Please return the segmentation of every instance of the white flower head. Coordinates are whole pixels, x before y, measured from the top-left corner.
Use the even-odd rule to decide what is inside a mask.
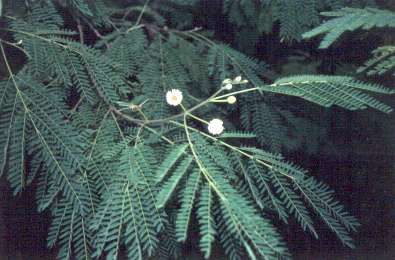
[[[166,96],[166,100],[169,105],[173,106],[177,106],[181,104],[183,97],[182,92],[180,90],[176,89],[172,89],[169,91],[167,91]]]
[[[236,78],[235,76],[234,82],[236,83],[240,83],[242,79],[242,77],[241,76],[237,76]]]
[[[234,104],[237,100],[235,96],[230,96],[227,98],[227,102],[230,104]]]
[[[224,89],[229,90],[231,90],[233,86],[231,83],[229,83],[225,85],[224,88]]]
[[[208,128],[208,130],[211,134],[215,135],[219,135],[220,134],[224,131],[223,122],[222,120],[218,119],[212,119],[209,123]]]

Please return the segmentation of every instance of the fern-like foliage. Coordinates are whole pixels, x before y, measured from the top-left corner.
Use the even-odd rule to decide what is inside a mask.
[[[220,244],[230,259],[276,259],[290,256],[281,233],[274,223],[287,224],[292,217],[306,231],[318,238],[319,233],[314,222],[316,216],[333,231],[344,245],[353,247],[351,234],[359,224],[336,199],[331,189],[280,154],[284,147],[295,147],[301,142],[293,126],[304,125],[305,121],[286,107],[280,95],[295,96],[325,107],[335,105],[351,110],[371,108],[388,113],[393,110],[372,94],[393,94],[393,90],[377,84],[367,83],[344,76],[305,75],[273,79],[273,73],[264,62],[246,55],[227,45],[213,41],[206,32],[172,30],[161,25],[180,25],[184,12],[196,9],[199,1],[167,1],[163,8],[145,1],[127,5],[127,11],[105,6],[105,1],[70,0],[66,1],[33,1],[15,17],[10,4],[4,10],[4,29],[8,34],[0,39],[0,53],[7,72],[0,82],[0,175],[5,175],[15,194],[22,192],[26,186],[36,183],[36,202],[38,212],[51,211],[52,219],[48,235],[48,247],[59,248],[58,259],[118,259],[125,256],[129,259],[159,259],[176,257],[193,231],[192,225],[197,225],[200,250],[205,259],[211,258],[214,245]],[[299,18],[288,25],[282,22],[284,38],[297,25],[301,30],[315,22],[315,17]],[[249,9],[244,18],[253,19],[254,5],[247,1],[224,1],[224,7],[235,14],[235,5]],[[315,1],[298,1],[294,3],[279,1],[282,7],[292,9],[291,13],[305,5],[315,15]],[[170,106],[165,99],[170,89],[178,89],[182,94],[182,105]],[[213,135],[207,124],[214,118],[223,118],[225,130],[221,135]],[[19,67],[14,65],[8,51],[12,48],[25,59]],[[87,29],[94,37],[86,43]],[[179,12],[174,18],[168,17],[175,9]],[[76,25],[66,23],[67,19],[75,19]],[[286,15],[286,11],[279,9],[277,15]],[[60,12],[67,7],[71,14]],[[232,87],[223,84],[232,81]],[[270,2],[262,1],[266,8]]]
[[[314,236],[318,236],[307,208],[303,201],[302,194],[309,200],[322,196],[328,196],[320,202],[327,201],[328,205],[317,204],[319,199],[311,202],[313,207],[322,216],[328,217],[325,221],[334,231],[346,245],[353,246],[349,243],[349,237],[343,230],[354,229],[359,224],[339,206],[332,196],[332,192],[310,177],[304,181],[307,177],[304,171],[287,162],[280,156],[271,154],[252,147],[241,148],[253,154],[247,162],[244,158],[235,156],[235,167],[240,173],[241,183],[246,183],[251,195],[247,196],[230,185],[229,178],[224,176],[223,172],[231,173],[233,171],[229,164],[225,150],[221,147],[213,144],[195,134],[193,134],[193,146],[190,146],[191,151],[184,151],[194,155],[198,169],[188,177],[180,177],[180,172],[177,168],[175,172],[164,184],[162,190],[158,196],[159,201],[163,196],[167,201],[169,192],[178,193],[182,198],[176,224],[177,233],[180,241],[185,241],[186,233],[191,220],[192,208],[196,205],[201,234],[200,246],[206,257],[209,256],[211,245],[215,234],[221,234],[220,240],[225,239],[224,244],[225,249],[232,259],[239,259],[239,252],[235,252],[233,246],[237,244],[253,257],[253,248],[257,249],[259,254],[266,257],[274,256],[279,253],[285,254],[282,241],[274,239],[277,235],[270,225],[262,220],[245,219],[250,218],[256,214],[250,206],[253,200],[264,210],[268,209],[276,211],[280,219],[286,222],[290,215],[294,216],[301,225],[303,229],[311,231]],[[172,158],[173,162],[178,160],[180,152],[180,147],[174,147]],[[315,194],[308,193],[308,184],[314,184]],[[162,167],[171,168],[168,157]],[[264,161],[270,163],[270,168],[265,167]],[[211,211],[218,204],[220,205],[218,210]],[[185,161],[181,161],[179,167],[183,167]],[[214,195],[218,198],[214,201],[210,197]],[[179,187],[169,187],[170,183]],[[200,199],[196,199],[199,189]],[[201,184],[200,179],[206,180]],[[212,216],[212,211],[217,217]],[[180,182],[180,178],[186,180]],[[251,240],[251,246],[247,241]],[[337,216],[333,219],[332,214]],[[326,214],[324,210],[329,210]],[[262,223],[262,225],[252,223]],[[225,230],[229,232],[220,232]]]
[[[327,48],[342,36],[346,31],[354,31],[360,29],[365,30],[369,30],[375,27],[379,28],[386,27],[395,27],[395,14],[388,10],[384,10],[373,8],[357,9],[359,8],[344,8],[340,10],[329,12],[322,12],[321,14],[326,17],[332,18],[314,29],[303,34],[303,38],[308,39],[323,34],[325,35],[320,44],[319,48],[323,49]]]
[[[241,36],[248,36],[254,39],[253,34],[257,39],[260,34],[270,32],[275,23],[279,22],[281,27],[280,32],[280,37],[284,40],[301,40],[301,34],[312,26],[318,25],[319,21],[318,12],[320,5],[323,1],[315,0],[307,0],[285,1],[279,1],[224,1],[224,11],[229,17],[230,21],[242,29],[241,32]],[[304,16],[299,15],[300,10],[304,10]],[[247,28],[250,26],[256,30],[256,31]]]
[[[392,111],[392,108],[373,97],[361,91],[367,90],[371,92],[391,94],[395,93],[394,90],[387,88],[377,84],[364,83],[349,77],[337,76],[312,76],[307,75],[303,76],[297,76],[279,79],[272,85],[262,87],[262,90],[290,95],[299,97],[320,105],[328,107],[333,105],[337,105],[350,110],[354,110],[365,109],[369,107],[388,113]]]
[[[395,67],[395,46],[381,46],[383,47],[379,47],[372,52],[373,55],[374,56],[364,63],[364,65],[359,68],[358,68],[357,72],[361,73],[365,73],[368,75],[382,75],[388,72],[392,72]]]
[[[320,24],[320,19],[319,15],[321,11],[328,10],[334,10],[334,12],[340,8],[349,6],[358,7],[370,6],[374,5],[374,1],[341,1],[333,0],[329,1],[325,0],[303,0],[287,1],[285,0],[271,1],[266,0],[262,1],[254,1],[250,0],[242,1],[236,1],[226,0],[223,5],[223,12],[232,24],[236,25],[240,31],[236,38],[238,44],[242,49],[254,48],[253,44],[257,41],[262,33],[271,33],[276,24],[280,25],[279,37],[283,41],[299,41],[303,39],[301,34]],[[243,40],[248,37],[250,44]],[[303,15],[299,14],[303,11]]]
[[[54,208],[52,212],[53,219],[49,230],[47,242],[49,248],[58,245],[60,247],[57,258],[62,259],[68,259],[72,258],[81,259],[86,259],[90,258],[92,247],[92,235],[88,224],[82,214],[81,210],[78,205],[77,205],[72,202],[68,202],[67,199],[61,199]]]

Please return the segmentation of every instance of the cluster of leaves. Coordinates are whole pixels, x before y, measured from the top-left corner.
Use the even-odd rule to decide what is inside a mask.
[[[332,18],[314,29],[303,34],[303,38],[308,39],[323,34],[325,35],[320,44],[319,48],[326,49],[332,45],[343,35],[348,31],[369,30],[379,28],[395,28],[395,13],[388,10],[373,8],[357,9],[359,8],[344,8],[337,11],[320,13],[324,16]],[[389,46],[383,46],[379,47],[373,51],[373,57],[357,70],[359,72],[365,72],[369,75],[382,74],[392,71],[395,66],[395,46],[391,45]]]
[[[373,56],[372,58],[365,62],[365,64],[359,68],[357,72],[361,73],[362,72],[366,72],[367,75],[382,75],[386,73],[394,70],[395,66],[395,46],[390,45],[392,46],[383,46],[379,47],[372,52]]]
[[[145,259],[150,256],[167,258],[179,255],[182,243],[187,240],[194,213],[199,226],[199,246],[205,258],[209,258],[215,240],[219,242],[230,259],[260,258],[273,259],[290,255],[280,233],[273,224],[278,219],[286,225],[293,217],[303,229],[318,238],[312,215],[317,215],[337,236],[344,245],[354,247],[350,235],[359,224],[335,198],[331,189],[278,153],[284,147],[295,142],[288,126],[301,124],[297,117],[281,105],[281,95],[294,96],[325,107],[335,105],[351,110],[371,108],[387,113],[393,110],[370,93],[394,94],[392,89],[341,76],[305,75],[276,79],[273,83],[262,80],[269,69],[267,65],[230,47],[207,38],[204,33],[163,28],[153,22],[141,23],[143,14],[161,22],[166,19],[147,6],[132,5],[125,12],[142,11],[133,24],[127,13],[119,19],[119,10],[105,7],[103,1],[73,0],[59,4],[55,1],[32,1],[22,16],[14,18],[11,5],[5,5],[4,21],[7,25],[0,30],[9,32],[9,39],[0,39],[0,51],[9,75],[0,84],[0,173],[5,174],[15,193],[21,192],[28,185],[35,183],[37,208],[39,212],[50,210],[53,216],[48,236],[48,247],[59,247],[58,259],[96,259],[104,256],[113,260],[125,255],[130,259]],[[237,105],[225,107],[204,101],[221,87],[222,80],[239,74],[250,81],[245,85],[234,85],[235,93],[223,94],[224,98],[239,92]],[[67,30],[60,9],[67,6],[76,19],[100,38],[91,46],[84,43],[84,30]],[[208,120],[219,115],[226,119],[226,133],[216,137],[206,134],[206,129],[189,115],[193,113]],[[181,90],[184,96],[183,104],[189,113],[168,106],[165,101],[165,92],[174,88]],[[13,70],[7,48],[15,48],[28,59],[20,70]],[[104,36],[97,30],[97,26],[107,29]]]
[[[320,23],[319,12],[325,10],[335,10],[347,6],[352,6],[356,5],[360,7],[368,5],[375,5],[374,1],[361,1],[317,0],[302,0],[288,1],[284,0],[276,1],[270,1],[266,0],[260,1],[224,1],[223,12],[229,17],[229,21],[237,26],[240,32],[238,34],[240,45],[242,41],[247,35],[252,39],[256,39],[264,33],[271,33],[276,24],[280,25],[279,37],[285,41],[302,40],[301,34]],[[303,11],[303,15],[299,14]]]

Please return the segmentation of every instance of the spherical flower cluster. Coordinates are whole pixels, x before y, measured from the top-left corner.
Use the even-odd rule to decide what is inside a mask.
[[[220,134],[224,131],[223,122],[222,120],[218,119],[213,119],[209,122],[208,126],[208,130],[211,134],[215,135],[219,135]]]
[[[242,77],[240,76],[236,76],[238,77],[235,77],[234,81],[233,79],[234,83],[240,83],[242,79]]]
[[[229,83],[225,85],[224,88],[224,89],[229,90],[231,90],[233,86],[231,83]]]
[[[166,93],[166,101],[169,105],[173,106],[177,106],[181,104],[183,97],[182,92],[180,90],[176,89],[172,89]]]
[[[234,104],[237,100],[235,96],[229,96],[227,99],[228,104]]]

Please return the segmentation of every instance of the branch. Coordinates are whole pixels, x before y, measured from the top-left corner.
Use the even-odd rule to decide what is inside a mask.
[[[132,117],[123,113],[115,107],[113,105],[109,104],[109,109],[118,115],[130,122],[135,123],[141,125],[141,124],[148,125],[162,124],[171,120],[174,120],[182,117],[186,114],[188,114],[194,111],[208,103],[219,94],[222,90],[223,89],[219,89],[218,91],[214,93],[214,94],[204,101],[181,113],[168,117],[160,119],[148,120],[143,120]],[[99,91],[98,91],[100,96],[101,95]]]
[[[81,23],[80,19],[77,19],[77,26],[79,33],[80,39],[80,43],[83,44],[84,44],[84,38],[83,27]]]

